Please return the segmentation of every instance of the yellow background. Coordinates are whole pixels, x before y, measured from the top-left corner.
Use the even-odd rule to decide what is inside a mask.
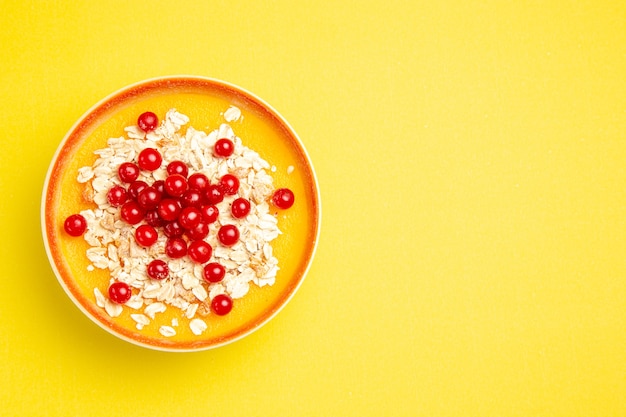
[[[626,3],[619,1],[263,1],[47,1],[0,1],[0,118],[2,125],[0,160],[0,416],[178,416],[201,415],[240,416],[626,416]],[[300,135],[314,162],[322,192],[323,224],[318,252],[308,276],[296,296],[276,318],[253,335],[219,350],[188,354],[170,354],[137,348],[106,334],[73,306],[55,279],[44,253],[39,224],[40,194],[48,164],[63,135],[92,104],[118,88],[146,78],[175,74],[196,74],[224,79],[258,94],[284,115]]]

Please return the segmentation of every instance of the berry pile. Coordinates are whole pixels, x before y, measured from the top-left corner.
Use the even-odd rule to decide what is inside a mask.
[[[225,275],[225,267],[216,262],[210,262],[214,248],[204,239],[208,236],[210,225],[216,222],[220,214],[217,204],[221,203],[226,196],[235,196],[240,188],[239,178],[231,174],[224,174],[216,184],[212,184],[207,176],[199,172],[190,173],[186,163],[177,159],[166,166],[167,178],[149,184],[138,179],[141,171],[154,171],[162,167],[163,157],[157,149],[147,147],[137,155],[136,161],[121,163],[116,174],[123,185],[114,185],[108,190],[107,199],[110,205],[119,209],[121,219],[134,228],[135,241],[142,247],[149,247],[155,244],[162,233],[166,238],[165,253],[171,260],[187,256],[193,262],[204,265],[204,278],[207,283],[221,282]],[[124,282],[118,281],[111,284],[108,290],[109,299],[114,303],[123,304],[129,301],[132,295],[132,288]],[[240,240],[240,232],[235,224],[223,224],[217,231],[217,238],[220,244],[229,247],[234,245]],[[64,229],[70,236],[81,236],[87,229],[87,221],[81,214],[73,214],[64,221]],[[146,275],[154,280],[163,280],[169,277],[169,269],[166,260],[154,259],[147,265]],[[274,191],[272,202],[277,208],[286,209],[294,204],[294,193],[286,187]],[[228,314],[232,310],[233,300],[226,294],[220,294],[211,300],[211,310],[218,315]],[[235,219],[243,219],[251,212],[251,204],[249,200],[239,197],[233,200],[230,206],[230,212]],[[229,138],[221,138],[214,144],[213,153],[216,158],[228,158],[233,154],[235,146]],[[145,132],[153,131],[158,125],[158,118],[153,112],[144,112],[137,120],[138,127]]]

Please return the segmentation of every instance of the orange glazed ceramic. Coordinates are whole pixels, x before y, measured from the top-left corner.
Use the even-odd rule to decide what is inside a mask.
[[[319,236],[321,218],[319,189],[311,162],[302,143],[292,128],[272,107],[256,96],[236,86],[214,79],[192,76],[175,76],[147,80],[122,89],[101,101],[78,120],[61,143],[51,163],[43,190],[42,209],[43,238],[51,265],[61,285],[73,302],[94,322],[112,334],[137,345],[166,351],[189,351],[207,349],[223,345],[250,334],[272,318],[289,301],[301,284],[311,264]],[[108,288],[116,280],[109,269],[94,266],[87,253],[92,246],[83,236],[73,237],[64,230],[65,219],[74,214],[98,210],[90,181],[78,181],[80,168],[91,167],[100,156],[94,152],[107,148],[110,138],[128,138],[129,132],[138,132],[138,116],[148,111],[156,114],[161,123],[170,113],[188,116],[189,122],[180,127],[179,135],[202,132],[209,136],[223,133],[227,127],[247,150],[253,151],[268,164],[263,171],[271,178],[274,190],[285,188],[293,192],[295,203],[289,208],[279,208],[268,196],[266,205],[280,232],[270,243],[270,255],[279,263],[275,278],[260,286],[251,281],[245,295],[232,298],[232,311],[222,316],[211,310],[211,300],[226,287],[216,287],[206,280],[198,283],[198,270],[228,251],[229,247],[219,249],[218,222],[209,226],[209,235],[203,240],[210,242],[213,250],[211,260],[199,264],[187,255],[176,262],[190,262],[196,271],[195,282],[198,298],[187,296],[189,304],[198,304],[191,312],[168,304],[166,309],[146,309],[151,303],[162,302],[161,298],[149,299],[140,305],[114,304],[116,314],[111,314],[103,305],[103,298],[110,307]],[[134,300],[151,285],[151,279],[141,267],[129,273],[143,275],[143,287],[130,287]],[[117,214],[115,228],[130,230],[133,234],[146,219],[134,225],[125,223]],[[224,202],[219,215],[229,217],[220,223],[243,224],[227,212],[228,208]],[[184,286],[181,273],[177,277],[169,276],[158,285],[168,281],[172,288]],[[239,270],[232,266],[228,273],[231,279],[252,263],[242,259]],[[237,167],[230,170],[245,184],[248,176],[241,177],[245,171]],[[167,263],[172,261],[167,255],[152,249],[153,254]],[[189,174],[202,171],[189,163]],[[240,247],[244,248],[247,242],[242,234]],[[156,227],[159,234],[163,228]],[[245,231],[247,226],[238,226]]]

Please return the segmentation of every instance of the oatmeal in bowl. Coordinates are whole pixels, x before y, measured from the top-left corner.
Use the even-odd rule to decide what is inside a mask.
[[[252,94],[225,82],[199,77],[168,77],[142,82],[119,91],[96,105],[71,129],[53,158],[44,188],[42,214],[44,241],[55,274],[68,295],[87,316],[112,334],[138,345],[161,350],[184,351],[207,349],[228,343],[251,333],[274,316],[296,292],[308,270],[318,241],[320,220],[319,190],[309,157],[295,132],[275,110]]]

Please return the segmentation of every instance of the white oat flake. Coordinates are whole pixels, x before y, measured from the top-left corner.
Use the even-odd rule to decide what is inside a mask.
[[[167,337],[171,337],[176,335],[176,332],[174,328],[170,326],[169,326],[164,325],[159,328],[159,332],[164,336]]]
[[[192,332],[196,335],[201,335],[208,327],[206,323],[201,319],[197,318],[190,320],[189,326]]]
[[[238,107],[234,106],[230,106],[224,113],[224,119],[228,122],[234,122],[239,120],[241,116],[241,111]]]
[[[133,295],[130,300],[126,303],[126,306],[136,310],[141,308],[144,304],[144,302],[143,298],[137,295]]]
[[[136,313],[130,315],[133,320],[138,324],[144,326],[150,324],[150,319],[146,316],[144,314],[140,314]]]
[[[120,316],[123,311],[123,309],[122,305],[113,302],[107,298],[106,300],[105,298],[105,304],[104,306],[105,310],[110,317],[116,317]]]
[[[152,319],[154,319],[157,313],[161,313],[166,311],[167,307],[166,309],[166,305],[160,302],[155,302],[157,303],[152,303],[147,306],[144,310],[144,313]]]
[[[96,286],[94,289],[94,292],[96,303],[97,306],[103,308],[105,307],[106,299],[99,289]]]

